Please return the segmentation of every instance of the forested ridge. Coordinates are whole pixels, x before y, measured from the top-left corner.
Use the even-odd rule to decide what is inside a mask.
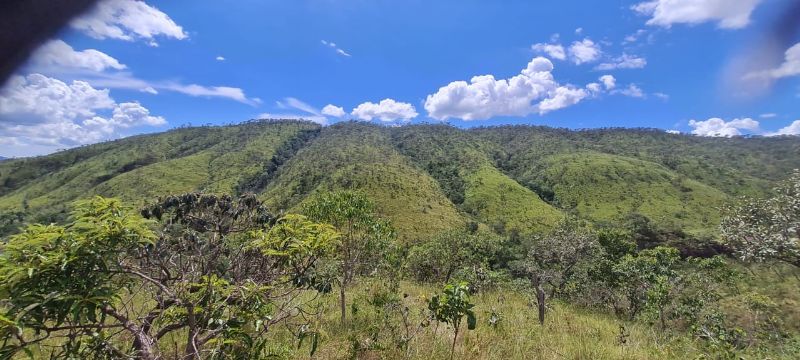
[[[316,191],[335,189],[360,189],[375,195],[378,211],[393,219],[408,240],[416,240],[457,223],[478,222],[500,233],[536,231],[550,227],[559,217],[569,213],[594,222],[620,223],[641,215],[664,231],[680,231],[699,236],[713,236],[719,221],[718,207],[722,202],[743,195],[763,195],[794,168],[800,168],[800,141],[797,137],[749,138],[707,138],[666,133],[655,129],[596,129],[579,131],[533,126],[512,126],[460,129],[445,125],[417,125],[394,128],[351,122],[323,128],[311,123],[292,121],[254,121],[240,125],[186,128],[71,149],[47,156],[9,160],[0,164],[0,211],[4,213],[3,234],[14,228],[9,222],[64,220],[69,202],[94,195],[113,196],[138,203],[164,195],[193,191],[220,193],[254,192],[277,210],[291,210]],[[424,228],[415,228],[407,219],[425,214],[434,220]]]
[[[461,129],[444,124],[389,127],[349,121],[324,127],[305,121],[259,120],[230,126],[182,128],[87,146],[39,157],[3,160],[0,169],[0,358],[199,359],[321,358],[326,359],[499,359],[524,358],[683,359],[798,358],[800,347],[800,137],[704,138],[649,129],[568,130],[536,126],[508,126]]]

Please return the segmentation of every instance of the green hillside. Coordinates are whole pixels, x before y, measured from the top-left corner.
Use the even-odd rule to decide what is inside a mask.
[[[556,202],[566,209],[574,209],[578,215],[595,221],[615,223],[623,222],[627,216],[635,213],[644,215],[663,228],[681,229],[695,233],[713,229],[719,221],[718,210],[729,197],[721,191],[685,177],[654,163],[621,156],[590,152],[547,156],[544,160],[546,167],[542,174],[543,181],[553,190]]]
[[[363,124],[350,123],[335,125],[324,129],[314,141],[301,150],[278,169],[273,180],[267,185],[260,197],[273,207],[282,210],[296,210],[301,203],[318,192],[339,189],[353,189],[365,192],[375,204],[380,214],[388,218],[397,229],[399,238],[405,241],[414,241],[454,227],[463,227],[466,221],[441,190],[437,182],[395,150],[389,138],[389,129]]]
[[[397,146],[404,154],[412,158],[418,166],[428,171],[438,182],[449,198],[476,221],[490,226],[499,233],[513,232],[526,233],[548,230],[564,216],[559,210],[544,201],[534,192],[518,183],[504,174],[493,165],[488,155],[495,145],[474,139],[470,133],[446,126],[413,126],[395,130],[394,135]]]
[[[74,200],[96,194],[120,197],[139,205],[166,194],[194,191],[225,193],[255,192],[277,211],[290,211],[319,191],[344,188],[364,191],[374,200],[380,213],[393,221],[404,241],[418,241],[438,232],[472,222],[482,224],[500,233],[531,233],[548,229],[568,212],[596,223],[619,223],[632,214],[644,215],[661,228],[681,230],[694,235],[714,234],[719,217],[716,207],[739,195],[764,193],[793,168],[800,168],[800,140],[796,137],[758,138],[702,138],[645,129],[605,129],[578,131],[530,126],[505,126],[464,130],[444,125],[418,125],[393,128],[349,121],[328,127],[300,121],[254,121],[234,126],[184,128],[77,148],[41,157],[7,160],[0,163],[0,212],[16,222],[64,220],[66,206]],[[18,225],[0,224],[6,233]]]

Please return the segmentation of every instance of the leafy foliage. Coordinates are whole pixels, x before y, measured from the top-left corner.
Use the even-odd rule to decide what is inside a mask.
[[[346,319],[346,307],[345,290],[355,279],[357,275],[365,275],[375,270],[379,265],[386,250],[394,238],[394,230],[388,222],[375,216],[373,212],[373,205],[363,194],[344,191],[324,194],[304,205],[304,213],[314,220],[331,224],[342,233],[336,256],[339,266],[338,271],[339,275],[341,315],[342,324]]]
[[[428,303],[428,308],[431,312],[433,318],[437,321],[446,323],[452,326],[454,334],[451,350],[451,360],[455,351],[455,347],[461,327],[463,319],[466,318],[468,331],[476,329],[477,320],[473,310],[474,304],[470,302],[469,289],[466,283],[459,283],[457,284],[449,284],[444,287],[442,294],[431,297]]]
[[[491,262],[495,260],[502,247],[502,238],[487,231],[479,231],[472,233],[462,230],[452,230],[440,234],[429,241],[423,243],[411,248],[408,255],[407,265],[411,274],[418,280],[423,281],[448,282],[459,269],[473,270],[478,269],[491,269]]]
[[[150,222],[134,214],[117,200],[97,197],[77,205],[73,222],[66,226],[31,225],[7,244],[0,259],[3,329],[3,353],[10,355],[53,337],[64,338],[59,356],[82,357],[109,354],[114,357],[159,358],[158,341],[178,331],[188,333],[184,349],[187,357],[248,358],[259,356],[268,344],[265,334],[277,323],[292,326],[291,320],[307,312],[308,299],[299,298],[304,289],[322,289],[313,274],[316,261],[331,250],[339,235],[328,225],[313,223],[298,215],[288,215],[275,221],[252,195],[237,199],[200,194],[187,194],[167,198],[144,211],[144,215],[164,221],[157,237],[148,227]],[[118,330],[127,333],[133,343],[127,348],[110,339]]]
[[[733,249],[742,260],[749,261],[755,261],[778,260],[800,268],[800,170],[795,170],[790,178],[774,190],[774,195],[766,199],[744,199],[738,204],[728,208],[727,214],[720,227],[723,243]]]

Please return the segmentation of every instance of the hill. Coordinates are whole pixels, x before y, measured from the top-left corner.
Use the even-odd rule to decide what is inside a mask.
[[[321,191],[336,189],[362,190],[376,203],[379,213],[393,221],[403,242],[420,241],[440,231],[473,223],[504,233],[526,234],[547,230],[569,213],[599,224],[622,224],[631,215],[644,216],[659,228],[681,230],[693,235],[714,235],[719,218],[718,206],[740,195],[765,193],[794,168],[800,168],[800,137],[754,138],[703,138],[647,129],[602,129],[577,131],[533,126],[504,126],[464,130],[444,125],[417,125],[392,128],[350,121],[323,128],[309,122],[264,120],[228,126],[185,128],[92,145],[34,158],[10,159],[0,163],[0,231],[7,233],[27,221],[63,221],[68,203],[92,195],[116,196],[140,205],[166,194],[193,191],[221,193],[254,192],[277,212],[297,210],[299,205]]]

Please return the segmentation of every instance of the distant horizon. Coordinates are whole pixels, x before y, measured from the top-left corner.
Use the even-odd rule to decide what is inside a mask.
[[[43,157],[82,148],[105,144],[143,136],[155,136],[168,132],[186,129],[201,128],[230,127],[246,125],[250,123],[267,122],[305,122],[316,125],[322,128],[355,124],[389,128],[427,126],[446,126],[465,131],[509,127],[519,127],[540,128],[571,132],[585,132],[609,130],[614,131],[643,131],[706,139],[710,140],[741,139],[770,139],[797,138],[799,135],[785,135],[767,136],[755,134],[746,134],[724,137],[708,137],[685,132],[676,132],[666,129],[647,127],[620,127],[614,126],[587,128],[572,128],[526,123],[513,124],[509,123],[490,125],[476,124],[472,126],[459,126],[446,122],[416,122],[398,126],[387,124],[367,122],[351,119],[343,120],[330,124],[320,124],[310,120],[298,119],[264,118],[246,120],[236,123],[181,124],[170,128],[151,132],[133,134],[112,139],[103,140],[89,144],[84,144],[69,148],[59,149],[46,154],[19,156],[8,156],[0,155],[0,160],[16,160]]]

